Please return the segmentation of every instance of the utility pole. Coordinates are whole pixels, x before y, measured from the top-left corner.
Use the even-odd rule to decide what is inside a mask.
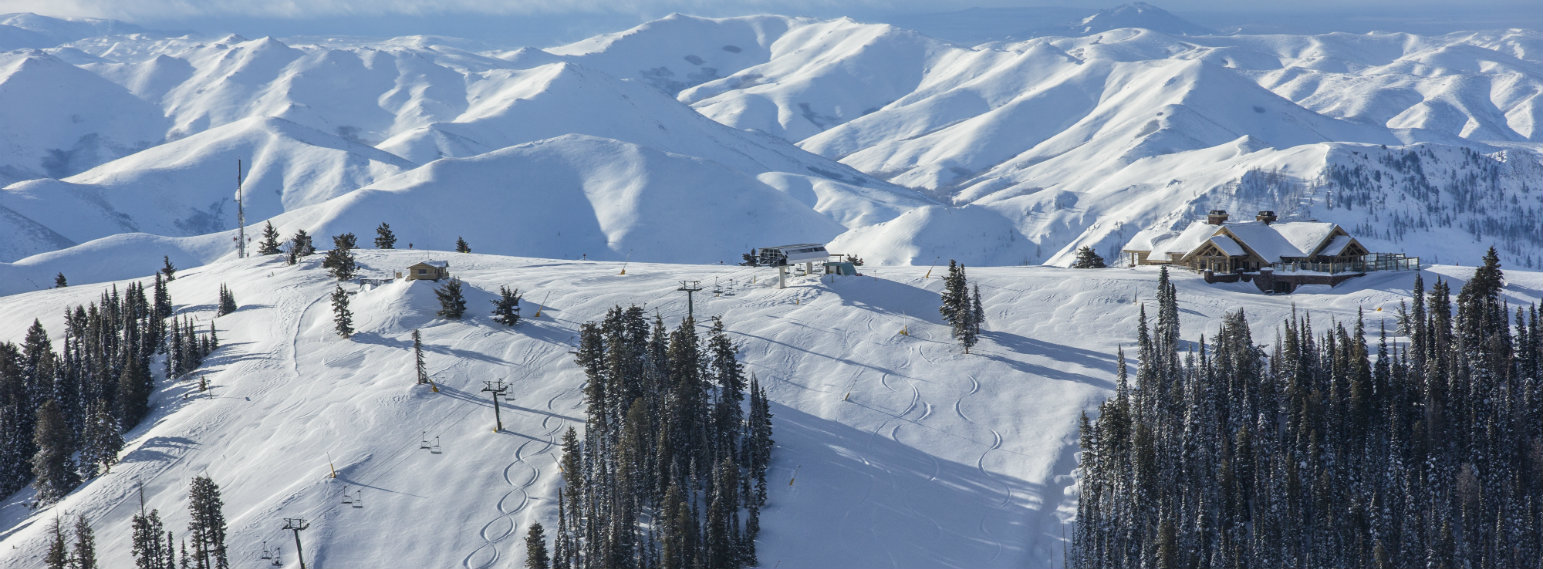
[[[676,290],[688,293],[688,319],[694,320],[694,310],[693,293],[702,290],[700,286],[700,281],[680,281],[682,286]]]
[[[495,420],[496,424],[494,432],[500,432],[502,429],[498,401],[498,397],[503,394],[508,390],[509,386],[505,384],[503,380],[485,381],[485,388],[481,391],[490,393],[492,398],[493,406],[495,413]]]
[[[238,211],[238,234],[237,238],[238,246],[238,258],[246,258],[245,250],[246,240],[244,232],[245,223],[244,218],[243,181],[242,162],[238,159],[237,197]]]
[[[303,557],[303,552],[299,535],[300,530],[308,529],[309,524],[300,518],[285,518],[285,525],[284,530],[293,530],[297,549],[297,557],[299,561],[301,569],[306,569]]]

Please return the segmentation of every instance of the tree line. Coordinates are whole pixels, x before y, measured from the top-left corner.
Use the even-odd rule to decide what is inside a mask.
[[[1295,314],[1283,323],[1272,346],[1255,345],[1243,311],[1226,314],[1215,337],[1181,354],[1176,293],[1164,270],[1159,279],[1157,319],[1150,329],[1144,306],[1139,317],[1136,382],[1130,385],[1123,350],[1119,355],[1116,392],[1081,429],[1080,498],[1071,562],[1078,567],[1366,567],[1495,568],[1536,566],[1543,555],[1543,332],[1536,305],[1511,309],[1500,296],[1504,278],[1493,248],[1453,301],[1448,283],[1438,280],[1428,292],[1417,275],[1410,307],[1400,310],[1397,326],[1408,342],[1389,342],[1387,329],[1380,325],[1370,345],[1365,321],[1332,322],[1316,333],[1310,316]]]
[[[156,275],[151,293],[140,283],[132,283],[122,292],[115,285],[94,303],[66,308],[62,350],[57,350],[39,319],[30,326],[20,346],[10,342],[0,343],[0,495],[10,495],[30,483],[36,490],[36,505],[53,503],[87,478],[106,473],[116,462],[123,445],[122,433],[136,426],[149,412],[149,398],[155,387],[152,359],[163,354],[166,377],[177,377],[195,368],[219,343],[211,325],[208,334],[199,334],[189,318],[172,318],[172,301],[161,273]]]
[[[564,435],[561,467],[565,482],[558,495],[558,520],[548,553],[546,529],[536,523],[527,531],[528,567],[544,569],[640,568],[735,568],[756,565],[755,540],[759,531],[759,513],[766,500],[766,474],[772,451],[771,413],[765,391],[753,374],[747,383],[736,344],[727,337],[721,320],[715,318],[705,342],[698,335],[695,323],[689,318],[670,331],[656,314],[651,326],[641,307],[612,308],[602,321],[583,324],[575,359],[585,372],[586,425],[582,436],[570,428]]]

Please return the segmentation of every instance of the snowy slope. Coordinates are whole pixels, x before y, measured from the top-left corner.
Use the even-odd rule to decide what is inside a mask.
[[[40,51],[7,53],[11,123],[21,125],[0,174],[19,180],[0,194],[0,254],[0,270],[34,274],[67,266],[89,281],[133,274],[90,268],[90,256],[149,239],[195,265],[218,258],[215,232],[233,227],[228,178],[232,162],[243,157],[257,164],[251,223],[335,199],[296,220],[336,220],[350,231],[383,214],[331,210],[372,204],[345,194],[442,158],[472,158],[522,145],[563,149],[562,170],[539,179],[585,179],[568,185],[627,185],[573,171],[636,172],[630,153],[577,157],[562,136],[579,135],[612,141],[581,146],[595,151],[623,147],[690,159],[649,162],[699,170],[692,175],[662,174],[656,180],[692,180],[694,195],[648,211],[640,226],[667,227],[681,217],[717,224],[742,214],[699,211],[715,194],[767,186],[805,205],[778,234],[779,219],[757,218],[743,230],[713,229],[714,243],[618,245],[613,230],[593,230],[585,245],[550,246],[567,227],[596,227],[590,206],[545,213],[515,241],[497,239],[483,250],[558,257],[583,255],[644,260],[723,261],[727,249],[803,231],[794,241],[833,239],[843,251],[890,263],[928,264],[949,255],[973,264],[1066,264],[1082,244],[1113,258],[1127,238],[1143,228],[1180,226],[1207,209],[1270,209],[1354,226],[1380,249],[1444,259],[1474,258],[1491,242],[1518,255],[1519,266],[1543,266],[1528,250],[1543,246],[1529,208],[1478,207],[1448,189],[1484,179],[1489,202],[1532,204],[1543,153],[1543,39],[1536,31],[1506,30],[1444,34],[1207,35],[1151,5],[1135,4],[1084,15],[1065,34],[963,47],[894,25],[778,16],[707,18],[677,15],[556,48],[477,52],[455,39],[413,35],[384,41],[178,36],[27,16],[15,29],[61,42]],[[1336,186],[1334,172],[1365,166],[1355,152],[1380,147],[1431,157],[1428,192],[1376,177],[1352,189]],[[1338,207],[1339,191],[1369,192],[1374,185],[1405,210],[1396,232],[1375,210]],[[1253,193],[1259,172],[1275,173],[1285,189]],[[424,223],[421,240],[443,243],[445,223]],[[837,233],[812,229],[810,211],[839,226]],[[507,183],[493,177],[465,182],[490,191]],[[507,196],[467,194],[466,203],[498,202]],[[80,252],[43,255],[103,238]]]
[[[24,228],[41,226],[65,240],[35,243],[24,240],[0,243],[0,261],[9,261],[124,232],[146,232],[166,236],[200,235],[235,227],[236,161],[243,160],[246,216],[251,220],[261,220],[291,209],[315,204],[416,166],[392,154],[276,118],[242,120],[124,157],[62,180],[45,179],[22,182],[0,190],[0,211],[9,214],[0,219],[0,232],[30,235]]]
[[[61,177],[76,173],[106,161],[133,153],[159,143],[164,139],[166,121],[158,109],[103,78],[46,54],[29,51],[0,53],[0,121],[5,127],[0,133],[0,184],[44,176]]]
[[[34,567],[45,546],[43,532],[54,511],[81,512],[93,521],[106,564],[127,563],[127,518],[137,510],[137,482],[174,531],[184,528],[186,480],[206,472],[222,486],[234,563],[254,564],[264,542],[284,545],[284,566],[297,567],[281,518],[306,517],[306,563],[319,566],[502,567],[523,562],[523,530],[532,522],[554,523],[557,480],[555,436],[581,421],[581,374],[569,355],[579,324],[615,304],[640,303],[675,323],[685,309],[676,281],[701,278],[724,295],[698,295],[698,315],[723,315],[750,369],[770,387],[777,444],[759,554],[765,567],[1055,566],[1061,553],[1062,525],[1074,511],[1073,469],[1077,415],[1110,393],[1116,346],[1131,344],[1138,300],[1152,298],[1155,272],[1142,269],[970,268],[988,310],[985,338],[971,356],[957,350],[936,315],[940,279],[923,279],[924,268],[865,269],[871,276],[796,281],[785,291],[769,285],[770,270],[712,266],[632,264],[581,262],[421,251],[359,252],[366,276],[378,277],[422,259],[447,259],[469,286],[470,319],[457,324],[436,318],[431,283],[349,286],[359,334],[349,341],[333,336],[326,297],[335,285],[313,258],[294,268],[272,259],[221,262],[180,272],[170,291],[183,311],[207,322],[220,284],[229,284],[244,308],[215,322],[224,346],[201,372],[213,389],[201,395],[190,382],[168,385],[157,394],[157,412],[131,436],[124,461],[107,476],[91,481],[52,509],[26,511],[26,490],[0,508],[0,567]],[[1413,273],[1389,273],[1352,281],[1333,290],[1313,286],[1289,297],[1268,297],[1233,286],[1209,287],[1190,274],[1176,275],[1187,340],[1213,330],[1207,321],[1227,310],[1246,309],[1260,339],[1294,306],[1324,320],[1390,313],[1407,292]],[[0,338],[19,339],[34,317],[57,334],[61,305],[94,300],[103,286],[74,286],[0,298]],[[500,285],[526,291],[525,322],[511,330],[492,323],[484,309]],[[478,393],[483,379],[512,381],[503,434],[490,433],[491,409]],[[410,331],[421,328],[438,395],[414,387],[411,373]],[[1537,302],[1543,274],[1507,271],[1511,303]],[[1461,281],[1472,269],[1440,266],[1425,275]],[[342,505],[342,492],[363,492],[363,509]],[[442,452],[419,450],[424,433]],[[328,456],[340,477],[328,478]]]

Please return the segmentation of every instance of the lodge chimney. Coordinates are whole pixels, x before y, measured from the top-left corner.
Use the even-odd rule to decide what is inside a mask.
[[[1207,223],[1211,225],[1222,225],[1228,220],[1228,213],[1224,210],[1211,210],[1208,214],[1207,219]]]
[[[1260,210],[1256,216],[1256,221],[1262,222],[1267,225],[1277,220],[1277,216],[1273,210]]]

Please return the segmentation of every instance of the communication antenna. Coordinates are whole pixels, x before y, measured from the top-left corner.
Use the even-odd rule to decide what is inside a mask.
[[[238,234],[237,238],[238,258],[246,258],[245,250],[246,240],[244,230],[245,225],[244,216],[243,181],[243,174],[242,161],[238,159],[237,193],[238,215]]]

